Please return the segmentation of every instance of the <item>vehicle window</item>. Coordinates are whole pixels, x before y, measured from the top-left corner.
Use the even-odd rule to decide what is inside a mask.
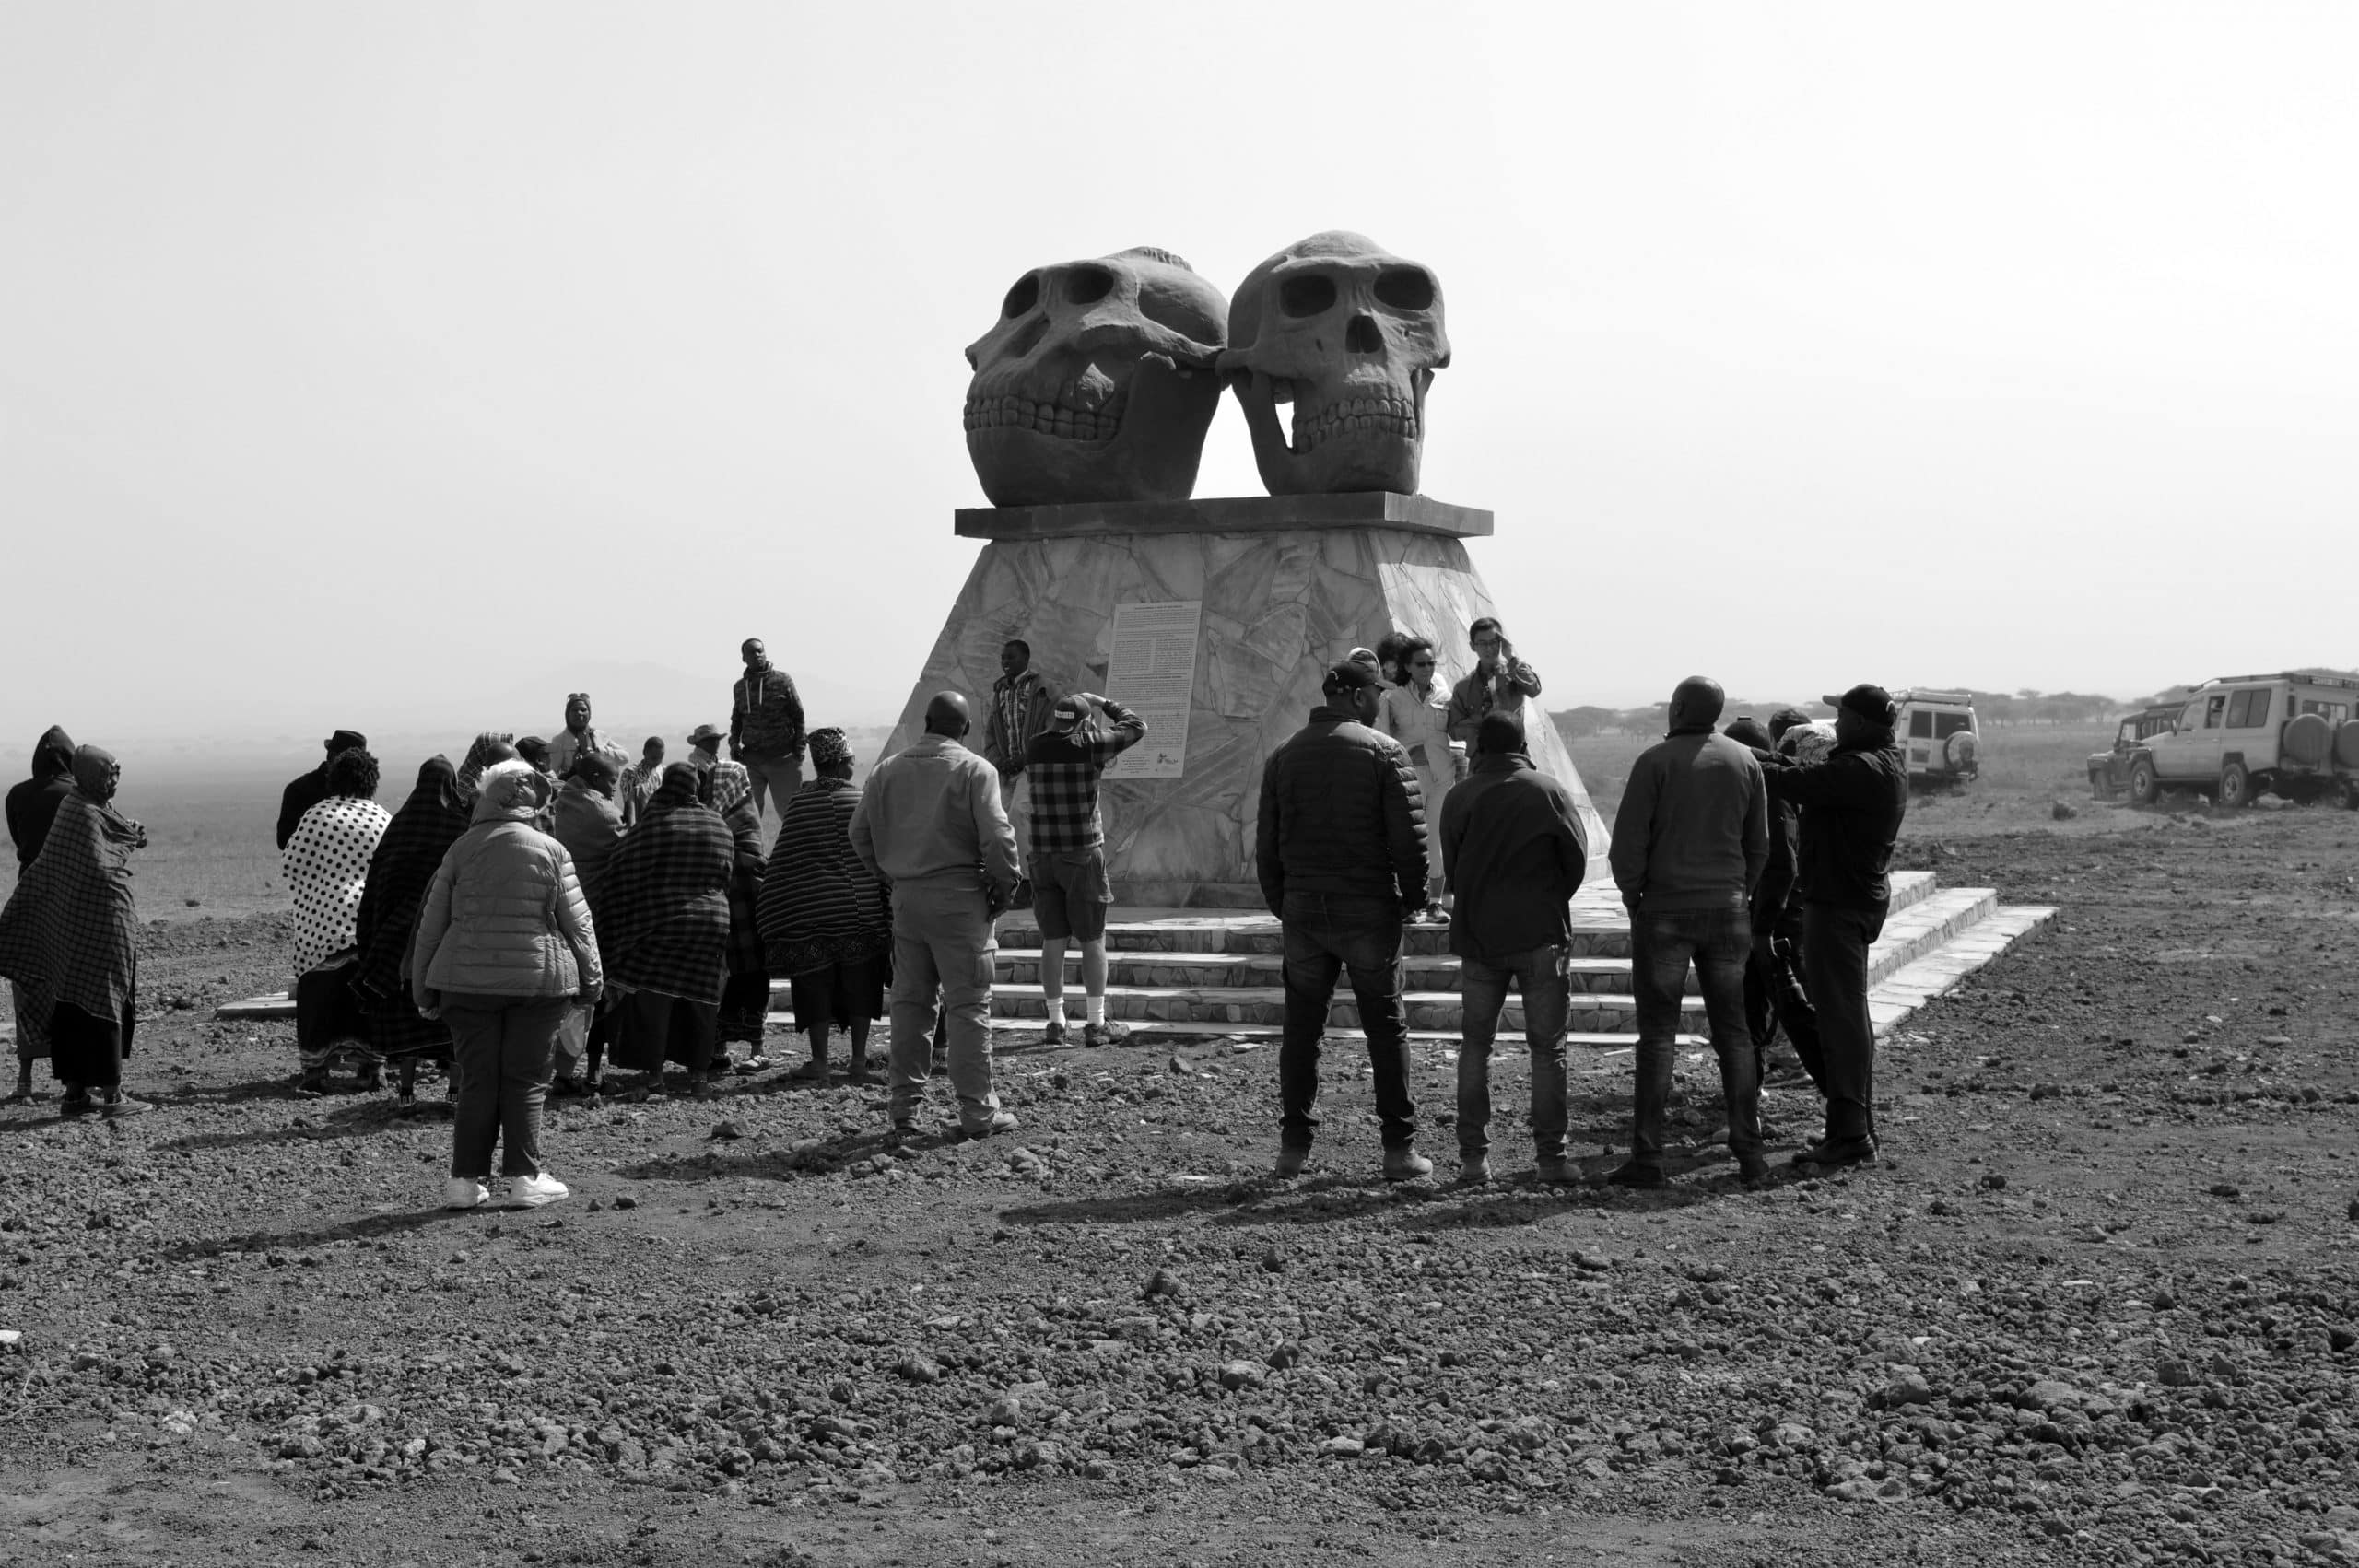
[[[2118,743],[2132,743],[2142,738],[2141,721],[2134,720],[2123,721],[2118,738]]]
[[[1933,733],[1933,714],[1929,710],[1919,709],[1910,714],[1909,734],[1913,739],[1931,739]]]
[[[1973,715],[1968,713],[1941,712],[1935,714],[1933,738],[1937,740],[1946,740],[1949,736],[1961,731],[1973,731]]]
[[[2210,696],[2205,703],[2202,725],[2204,729],[2219,729],[2222,725],[2228,698],[2226,693]]]
[[[2227,727],[2235,729],[2264,727],[2268,721],[2272,693],[2267,688],[2240,690],[2234,693],[2229,707]]]
[[[2336,724],[2343,722],[2348,717],[2347,704],[2316,699],[2302,699],[2297,704],[2298,711],[2305,714],[2316,714]]]

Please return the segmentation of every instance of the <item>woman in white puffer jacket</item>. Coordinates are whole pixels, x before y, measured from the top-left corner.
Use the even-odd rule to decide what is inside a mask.
[[[413,994],[425,1016],[442,1019],[452,1034],[458,1087],[446,1207],[469,1209],[488,1201],[491,1156],[498,1144],[511,1206],[534,1207],[565,1198],[569,1189],[546,1172],[539,1148],[543,1106],[553,1072],[557,1040],[569,1009],[596,1003],[603,975],[591,916],[565,846],[532,825],[549,797],[547,780],[527,763],[511,758],[483,774],[470,827],[446,852],[420,910],[407,969]]]

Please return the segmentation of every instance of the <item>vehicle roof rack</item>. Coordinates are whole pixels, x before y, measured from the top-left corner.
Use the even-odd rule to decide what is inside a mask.
[[[2305,684],[2330,687],[2359,689],[2359,673],[2335,671],[2318,668],[2217,676],[2203,684],[2212,685],[2248,682],[2286,680]]]

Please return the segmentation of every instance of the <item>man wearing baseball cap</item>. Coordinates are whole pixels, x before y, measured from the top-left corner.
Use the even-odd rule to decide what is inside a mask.
[[[1878,1146],[1873,1120],[1874,1034],[1868,1001],[1868,954],[1889,912],[1889,864],[1909,799],[1906,767],[1895,738],[1898,707],[1882,686],[1863,683],[1825,700],[1836,708],[1836,750],[1823,762],[1808,765],[1772,755],[1765,769],[1772,800],[1802,807],[1797,860],[1799,895],[1802,902],[1802,963],[1805,986],[1817,1015],[1826,1108],[1825,1138],[1796,1157],[1796,1164],[1821,1171],[1872,1163]]]
[[[1428,1176],[1433,1165],[1414,1149],[1415,1110],[1409,1085],[1402,934],[1405,917],[1424,905],[1429,860],[1420,787],[1404,747],[1371,727],[1380,697],[1381,679],[1365,665],[1348,659],[1327,669],[1321,702],[1305,728],[1273,750],[1262,774],[1256,826],[1256,871],[1267,907],[1282,920],[1285,1020],[1279,1066],[1283,1124],[1276,1175],[1295,1176],[1304,1170],[1317,1129],[1318,1062],[1338,974],[1348,971],[1371,1061],[1388,1181]]]
[[[1063,1044],[1070,1027],[1063,1010],[1063,957],[1068,941],[1080,941],[1086,1010],[1083,1043],[1089,1047],[1123,1044],[1130,1028],[1107,1017],[1106,921],[1113,896],[1105,861],[1099,784],[1107,766],[1146,734],[1146,722],[1120,703],[1091,692],[1062,696],[1052,706],[1047,729],[1032,738],[1023,760],[1031,802],[1027,833],[1035,915],[1042,936],[1041,981],[1047,1011],[1046,1045]],[[1101,727],[1089,721],[1093,710],[1102,710],[1110,723]]]

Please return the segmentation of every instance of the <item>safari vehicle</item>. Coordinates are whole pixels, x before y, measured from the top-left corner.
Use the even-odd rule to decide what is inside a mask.
[[[1978,774],[1978,731],[1969,693],[1916,688],[1896,693],[1901,714],[1896,727],[1911,783],[1921,787],[1960,783]]]
[[[2131,758],[2152,736],[2170,729],[2184,709],[2183,700],[2149,706],[2121,721],[2115,742],[2110,750],[2090,755],[2087,766],[2093,792],[2098,799],[2110,799],[2123,793],[2129,787]]]
[[[2299,802],[2338,794],[2347,804],[2353,801],[2353,779],[2359,775],[2359,673],[2311,669],[2214,679],[2194,689],[2171,728],[2154,734],[2130,753],[2128,789],[2134,803],[2150,805],[2166,790],[2182,789],[2210,795],[2222,806],[2241,808],[2265,790]]]

